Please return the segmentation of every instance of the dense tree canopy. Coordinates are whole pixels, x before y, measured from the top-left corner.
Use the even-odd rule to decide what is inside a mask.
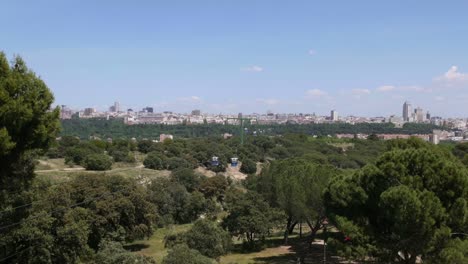
[[[331,178],[339,173],[339,171],[330,166],[318,165],[312,162],[301,159],[287,159],[285,160],[272,162],[268,167],[263,170],[261,176],[249,176],[250,188],[256,190],[264,196],[272,206],[281,209],[285,214],[285,241],[287,242],[288,235],[297,223],[302,222],[307,223],[312,231],[311,238],[313,240],[316,232],[321,229],[323,221],[326,219],[325,210],[323,204],[322,194]]]
[[[47,149],[53,141],[57,134],[59,129],[59,113],[58,109],[51,110],[51,105],[54,99],[52,94],[46,85],[35,73],[28,69],[24,61],[20,57],[16,57],[10,66],[4,53],[0,51],[0,191],[7,190],[15,190],[28,186],[33,176],[33,171],[34,165],[30,157],[37,150],[43,151]],[[4,202],[3,191],[0,195],[0,202]]]
[[[152,139],[160,134],[172,134],[177,137],[189,138],[200,137],[220,136],[224,133],[229,133],[239,136],[239,127],[236,125],[212,124],[188,125],[173,125],[151,124],[129,125],[124,124],[123,119],[115,119],[107,120],[103,118],[97,118],[93,119],[77,119],[63,120],[62,123],[63,130],[61,135],[72,135],[85,139],[91,136],[97,136],[103,138],[123,138]],[[323,136],[334,135],[339,133],[354,134],[362,133],[365,134],[377,134],[381,133],[390,134],[431,134],[433,129],[440,129],[440,127],[428,124],[423,124],[411,123],[405,124],[403,128],[397,128],[393,123],[361,123],[353,125],[346,123],[334,123],[332,124],[297,124],[247,125],[248,131],[248,135],[252,135],[254,131],[266,135],[302,134]]]
[[[230,248],[231,244],[231,238],[229,234],[220,227],[218,223],[213,222],[209,220],[199,220],[194,223],[192,228],[185,234],[185,238],[189,247],[198,250],[202,254],[208,257],[212,258],[217,259],[221,256],[227,254]]]
[[[427,146],[417,144],[418,148],[412,148],[405,145],[404,149],[395,148],[381,157],[375,165],[369,165],[352,175],[336,178],[329,186],[325,196],[325,201],[331,217],[339,229],[352,239],[352,245],[341,246],[343,253],[359,257],[373,256],[384,261],[392,261],[397,259],[404,263],[415,263],[418,257],[428,261],[442,255],[450,254],[450,246],[458,242],[450,242],[455,234],[466,234],[468,226],[468,209],[467,205],[468,193],[468,174],[465,168],[460,165],[457,160],[443,152]]]
[[[182,264],[180,263],[189,264],[214,264],[215,262],[214,260],[202,255],[198,251],[194,249],[190,249],[186,244],[178,244],[169,250],[168,254],[163,260],[162,264]]]
[[[259,241],[263,242],[267,235],[271,232],[273,228],[277,227],[282,216],[280,212],[271,208],[265,200],[260,195],[253,191],[249,191],[245,193],[240,190],[232,189],[228,193],[226,199],[226,209],[228,213],[227,217],[223,220],[223,225],[232,235],[242,239],[246,242],[245,245],[250,248],[255,247],[255,242]]]

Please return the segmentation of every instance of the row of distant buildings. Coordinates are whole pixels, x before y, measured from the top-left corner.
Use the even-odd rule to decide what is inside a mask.
[[[153,107],[145,107],[138,111],[133,109],[122,110],[119,102],[115,102],[107,111],[98,111],[94,108],[87,108],[80,110],[73,110],[63,104],[61,108],[61,119],[80,118],[122,118],[127,125],[142,124],[165,124],[169,125],[186,124],[204,124],[209,123],[226,124],[224,123],[235,124],[239,121],[235,119],[241,116],[250,120],[251,123],[258,124],[291,124],[334,123],[336,122],[354,124],[363,123],[392,123],[401,128],[405,123],[411,122],[418,123],[428,123],[453,129],[466,130],[467,128],[468,120],[460,118],[442,118],[436,116],[432,117],[429,112],[417,107],[413,109],[411,103],[407,102],[403,104],[402,116],[393,115],[388,117],[376,117],[340,116],[336,110],[332,110],[328,116],[301,113],[297,114],[275,113],[269,111],[264,114],[253,113],[248,115],[212,114],[203,113],[199,110],[194,110],[189,113],[178,113],[167,111],[156,113]]]
[[[435,144],[439,144],[440,141],[456,141],[454,142],[468,141],[468,131],[464,131],[458,130],[454,131],[442,130],[433,130],[432,134],[411,134],[413,135],[405,134],[376,134],[377,137],[382,140],[403,139],[407,139],[411,137],[416,137]],[[337,134],[336,137],[341,139],[342,138],[352,139],[356,138],[359,139],[367,139],[369,136],[369,134]]]

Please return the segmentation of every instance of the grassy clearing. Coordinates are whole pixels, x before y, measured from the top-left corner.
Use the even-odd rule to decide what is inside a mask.
[[[233,239],[233,249],[228,255],[222,256],[219,263],[224,264],[232,264],[236,263],[241,264],[247,264],[256,263],[260,264],[273,263],[296,263],[297,259],[296,251],[304,242],[299,239],[298,233],[292,234],[289,239],[290,245],[287,246],[283,245],[283,241],[282,232],[279,232],[268,237],[263,248],[255,251],[245,251],[242,246],[242,241],[237,239]],[[160,228],[147,240],[139,240],[125,246],[125,248],[138,254],[141,254],[152,257],[159,263],[167,253],[167,250],[164,246],[164,238],[167,234],[183,232],[189,230],[192,225],[189,224],[185,225],[176,225],[166,228]],[[320,255],[322,251],[318,248],[315,253]],[[304,228],[304,238],[308,229]],[[312,256],[309,254],[309,261]],[[316,263],[312,261],[307,263]],[[297,227],[295,231],[299,231]]]
[[[113,164],[112,170],[104,171],[87,171],[83,168],[79,166],[70,167],[64,163],[64,159],[48,159],[46,160],[38,160],[36,167],[36,174],[42,178],[54,182],[68,180],[78,175],[86,174],[91,175],[119,175],[125,177],[140,179],[143,181],[148,181],[160,177],[167,177],[170,175],[170,171],[161,171],[148,169],[144,168],[142,164],[138,163],[126,163],[120,162]]]
[[[62,170],[75,167],[76,168],[82,168],[79,166],[70,166],[66,164],[63,158],[58,158],[56,159],[41,159],[37,161],[36,166],[36,170]]]
[[[242,243],[236,239],[234,242],[234,247],[231,253],[221,258],[219,263],[226,264],[237,263],[241,264],[256,263],[286,263],[295,259],[295,253],[292,251],[290,246],[281,246],[282,238],[278,236],[268,238],[265,249],[254,252],[242,252]],[[164,246],[164,238],[167,234],[184,232],[190,229],[191,224],[187,224],[185,225],[176,225],[166,228],[160,228],[147,240],[139,240],[125,246],[126,249],[144,255],[152,257],[159,263],[162,261],[163,257],[167,254],[167,250]]]
[[[191,228],[191,224],[187,224],[185,225],[175,225],[170,227],[157,229],[153,236],[147,240],[139,240],[125,246],[126,249],[132,251],[136,252],[140,254],[152,257],[156,260],[157,263],[161,263],[163,257],[167,255],[167,250],[164,246],[164,238],[167,234],[185,232]]]

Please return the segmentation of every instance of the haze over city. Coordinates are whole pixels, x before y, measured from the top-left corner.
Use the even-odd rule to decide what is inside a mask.
[[[0,21],[5,27],[1,45],[8,57],[19,53],[37,73],[44,79],[55,95],[55,103],[78,108],[93,107],[105,111],[113,101],[120,101],[123,108],[140,108],[151,105],[157,111],[188,112],[195,108],[210,113],[264,112],[268,110],[285,113],[309,113],[328,114],[331,109],[337,109],[342,115],[383,116],[401,113],[401,103],[408,100],[438,116],[468,117],[468,58],[467,1],[424,2],[424,6],[417,2],[397,1],[386,2],[364,1],[329,1],[325,2],[297,1],[293,4],[268,1],[188,1],[182,2],[141,1],[137,4],[121,1],[47,1],[47,5],[40,1],[29,2],[11,1],[9,5],[3,5]]]

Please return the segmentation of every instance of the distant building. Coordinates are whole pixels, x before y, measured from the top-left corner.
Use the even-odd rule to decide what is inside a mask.
[[[85,108],[84,110],[84,114],[85,116],[89,116],[96,112],[95,108]]]
[[[70,109],[65,105],[61,105],[60,110],[60,119],[71,119],[73,114],[72,110]]]
[[[421,122],[420,123],[425,121],[425,117],[426,117],[424,113],[422,108],[418,107],[414,110],[415,121],[417,122]]]
[[[431,134],[429,137],[429,141],[434,144],[436,145],[439,144],[440,141],[439,136],[440,135],[433,133],[435,134]]]
[[[192,110],[191,115],[194,116],[200,116],[201,115],[201,111],[197,109],[196,110]]]
[[[411,106],[410,102],[406,101],[405,102],[403,105],[403,121],[408,122],[412,121],[411,120],[412,114]]]
[[[154,113],[154,108],[152,107],[146,107],[142,110],[144,110],[144,112],[150,113]]]
[[[338,121],[339,119],[338,112],[335,110],[331,110],[330,119],[332,121]]]
[[[114,102],[114,105],[110,107],[109,108],[109,112],[117,113],[120,112],[120,103],[118,102]]]
[[[388,120],[389,123],[393,123],[395,126],[396,127],[400,128],[403,127],[403,123],[404,123],[402,118],[398,116],[393,115],[389,117]]]

